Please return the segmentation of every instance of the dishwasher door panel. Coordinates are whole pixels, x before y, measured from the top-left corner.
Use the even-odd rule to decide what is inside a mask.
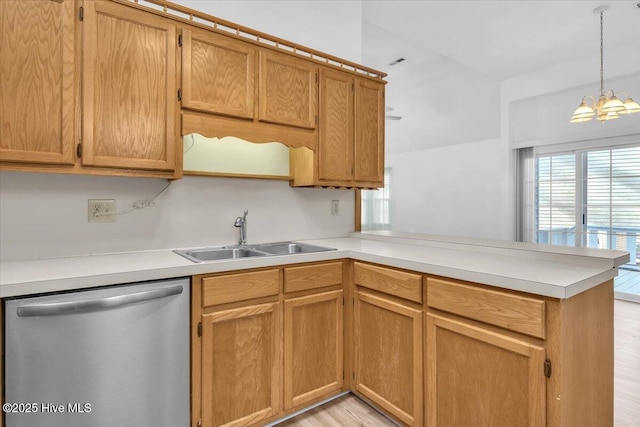
[[[127,426],[172,427],[189,425],[189,279],[178,280],[120,286],[71,293],[7,300],[5,308],[5,403],[28,404],[22,407],[37,413],[6,413],[6,427],[96,427]],[[53,304],[61,308],[59,314],[48,314]],[[178,294],[170,289],[182,288]],[[166,297],[159,293],[169,289]]]

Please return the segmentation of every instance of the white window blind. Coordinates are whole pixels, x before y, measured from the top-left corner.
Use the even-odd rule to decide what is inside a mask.
[[[536,241],[540,243],[567,245],[575,245],[576,219],[576,154],[565,154],[550,156],[538,157],[536,171],[535,231]]]
[[[586,193],[582,209],[586,224],[584,246],[625,250],[633,245],[640,235],[640,146],[622,149],[594,151],[581,154],[585,170],[582,187]]]
[[[390,182],[391,168],[385,168],[384,173],[384,187],[376,190],[363,190],[361,193],[361,231],[382,230],[392,230],[390,206]]]
[[[625,250],[631,253],[631,264],[639,264],[640,248],[640,146],[587,151],[579,151],[568,153],[536,156],[536,167],[534,215],[534,240],[539,243],[582,246],[588,247]]]

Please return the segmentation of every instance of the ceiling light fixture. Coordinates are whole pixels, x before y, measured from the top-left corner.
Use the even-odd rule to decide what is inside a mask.
[[[620,115],[625,114],[627,115],[640,112],[640,105],[632,99],[627,92],[618,92],[627,96],[624,102],[617,98],[612,90],[604,91],[604,74],[603,70],[604,66],[603,55],[603,14],[609,7],[607,4],[596,8],[592,11],[600,15],[600,95],[597,101],[590,95],[583,97],[582,101],[571,117],[570,123],[581,123],[591,120],[594,116],[603,123],[609,120],[618,119]]]

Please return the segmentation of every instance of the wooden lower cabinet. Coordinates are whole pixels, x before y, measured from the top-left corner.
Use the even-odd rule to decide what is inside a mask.
[[[458,426],[481,426],[502,427],[523,426],[538,427],[546,425],[545,402],[546,379],[544,373],[545,351],[543,347],[458,320],[453,320],[428,313],[424,316],[426,320],[426,354],[425,361],[427,386],[426,407],[427,426],[439,427]]]
[[[545,427],[605,426],[613,424],[613,285],[611,280],[568,299],[549,298],[451,279],[422,276],[418,273],[357,261],[350,263],[341,260],[194,276],[192,296],[192,427],[250,427],[263,425],[349,388],[405,426],[452,427]],[[352,281],[344,287],[340,284],[350,276]]]
[[[355,359],[354,363],[355,377],[355,391],[383,410],[407,425],[421,427],[423,399],[422,310],[414,308],[407,304],[400,303],[393,299],[375,295],[355,290],[355,318],[354,325]]]
[[[338,290],[284,300],[284,410],[303,406],[307,403],[336,394],[342,390],[343,381],[343,290]]]
[[[266,303],[202,315],[202,427],[224,426],[228,427],[247,426],[271,417],[281,410],[281,328],[281,303]]]

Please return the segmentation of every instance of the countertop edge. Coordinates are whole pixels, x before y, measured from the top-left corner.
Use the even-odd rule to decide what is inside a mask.
[[[213,273],[347,258],[472,282],[561,299],[571,297],[617,276],[617,254],[608,257],[606,262],[591,263],[587,266],[583,262],[567,263],[568,258],[561,258],[561,262],[547,259],[547,255],[533,261],[553,271],[568,269],[586,271],[579,279],[560,284],[525,278],[499,274],[496,267],[492,273],[467,268],[461,263],[450,262],[441,264],[419,257],[402,257],[402,252],[408,250],[427,251],[463,251],[459,246],[440,248],[439,245],[414,245],[413,239],[379,236],[371,240],[377,242],[362,244],[358,239],[367,240],[353,235],[344,238],[300,240],[304,242],[327,246],[342,246],[333,251],[201,263],[193,263],[168,250],[160,250],[110,254],[102,254],[80,257],[0,263],[0,269],[14,263],[27,272],[30,264],[36,270],[38,263],[58,272],[49,278],[36,280],[28,277],[23,280],[6,281],[0,276],[0,299],[51,292],[67,291],[88,288]],[[476,254],[484,259],[496,259],[503,263],[512,259],[523,264],[522,256],[503,253],[504,247],[498,253],[473,250],[473,245],[461,255]],[[115,267],[110,271],[93,274],[89,265],[86,273],[70,267],[92,262],[100,264],[115,259],[126,268]],[[135,262],[137,257],[148,263]],[[166,262],[172,264],[164,267],[160,262]],[[132,261],[123,262],[124,258]],[[73,274],[65,273],[74,270]]]

